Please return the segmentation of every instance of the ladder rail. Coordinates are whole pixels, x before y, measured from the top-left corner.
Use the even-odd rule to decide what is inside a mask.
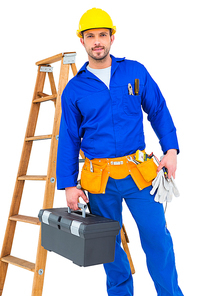
[[[24,141],[21,157],[20,161],[14,190],[7,225],[1,253],[0,258],[10,255],[12,247],[15,231],[16,226],[16,222],[9,219],[10,217],[18,214],[20,206],[23,191],[24,187],[24,181],[19,181],[18,178],[21,175],[25,175],[27,171],[28,166],[32,147],[32,142],[28,142]],[[40,106],[40,104],[34,104],[32,103],[28,122],[26,132],[25,138],[33,134],[34,134],[38,117]],[[42,92],[43,91],[46,73],[38,71],[32,102],[36,96],[38,91]],[[0,261],[0,296],[2,293],[4,284],[7,272],[8,263]]]
[[[61,114],[61,96],[62,92],[65,87],[68,80],[69,72],[69,64],[63,64],[63,59],[61,63],[58,91],[56,103],[56,109],[55,113],[53,130],[51,144],[49,159],[48,166],[47,179],[45,189],[43,207],[45,209],[53,207],[55,188],[56,182],[56,162],[58,142],[57,135],[59,135],[59,129]],[[32,296],[41,296],[42,294],[45,270],[47,254],[47,252],[41,245],[41,232],[40,230],[37,252],[36,263],[33,283]],[[52,183],[50,182],[51,178],[55,178],[55,182]],[[41,275],[39,271],[42,270],[42,274]]]

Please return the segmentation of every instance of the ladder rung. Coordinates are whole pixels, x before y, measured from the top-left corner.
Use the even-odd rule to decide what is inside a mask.
[[[21,215],[15,215],[11,217],[10,216],[9,220],[23,222],[32,224],[36,225],[40,225],[40,223],[39,218],[27,216]]]
[[[35,272],[35,264],[25,260],[21,259],[18,258],[10,255],[3,257],[1,259],[2,262],[9,263],[22,268],[26,269],[30,271]]]
[[[52,135],[42,135],[44,136],[39,136],[27,137],[25,140],[26,142],[31,141],[41,140],[50,139],[52,138]]]
[[[37,95],[40,97],[44,97],[49,96],[49,95],[42,92],[37,92]]]
[[[57,98],[57,94],[53,94],[53,95],[46,96],[41,98],[35,99],[34,98],[33,103],[39,103],[47,101],[52,100]]]
[[[47,176],[45,175],[26,175],[22,176],[20,176],[19,175],[18,180],[22,181],[20,180],[42,180],[40,181],[45,180],[47,180]]]

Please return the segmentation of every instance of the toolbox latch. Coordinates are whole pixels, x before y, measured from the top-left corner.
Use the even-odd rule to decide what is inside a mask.
[[[70,227],[71,232],[73,235],[80,236],[79,231],[80,225],[83,223],[75,220],[73,220]]]
[[[52,212],[50,212],[46,210],[43,212],[42,218],[42,222],[49,225],[49,217],[51,213]]]

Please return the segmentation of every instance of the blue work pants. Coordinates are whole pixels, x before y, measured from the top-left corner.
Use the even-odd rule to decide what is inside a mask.
[[[154,196],[150,195],[151,186],[140,191],[135,184],[130,175],[124,179],[117,180],[109,178],[105,194],[93,194],[89,193],[90,204],[92,213],[97,215],[102,216],[119,221],[121,228],[122,226],[122,201],[124,199],[135,221],[136,221],[139,232],[142,247],[146,255],[147,264],[148,270],[154,283],[158,296],[184,296],[178,285],[172,239],[170,234],[166,227],[166,223],[164,214],[163,205],[154,201]],[[129,296],[133,295],[133,280],[128,259],[126,254],[121,246],[120,232],[116,239],[115,258],[114,262],[110,263],[104,264],[104,268],[107,276],[107,290],[109,296]]]

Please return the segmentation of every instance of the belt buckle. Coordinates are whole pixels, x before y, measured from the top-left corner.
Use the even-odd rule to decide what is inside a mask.
[[[122,161],[111,161],[111,165],[123,165],[124,162]]]

